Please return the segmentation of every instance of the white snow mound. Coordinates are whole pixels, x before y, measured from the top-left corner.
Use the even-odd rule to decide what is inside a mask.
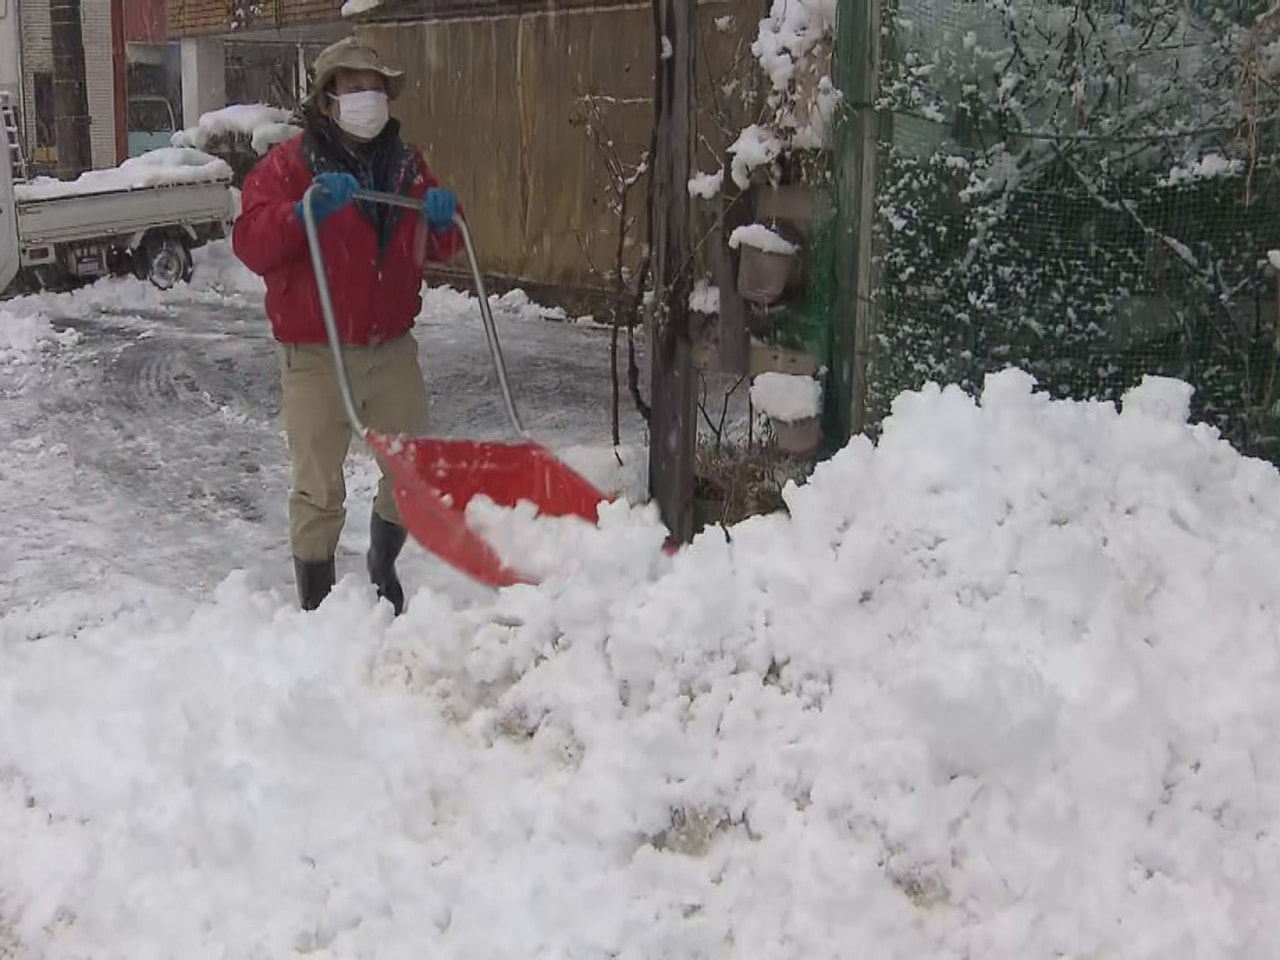
[[[240,134],[250,138],[252,149],[261,156],[273,146],[301,133],[301,127],[291,123],[289,111],[265,104],[236,104],[202,114],[196,126],[175,133],[171,139],[174,146],[206,150],[216,137]]]
[[[53,199],[160,186],[231,180],[231,167],[224,161],[192,148],[170,147],[154,150],[127,160],[118,167],[87,171],[71,182],[41,176],[28,183],[15,185],[14,191],[18,202]]]
[[[750,394],[753,405],[761,414],[786,423],[792,423],[815,417],[820,413],[822,393],[820,382],[811,377],[785,374],[776,372],[766,372],[756,377],[752,384]]]
[[[461,611],[423,590],[397,622],[355,574],[308,616],[232,577],[203,608],[69,595],[42,608],[0,612],[0,914],[20,957],[319,956],[469,958],[879,958],[895,960],[1280,956],[1280,497],[1277,470],[1239,455],[1210,429],[1184,424],[1185,386],[1149,380],[1123,405],[1050,402],[1017,371],[989,378],[981,399],[933,387],[899,397],[877,447],[860,438],[785,496],[791,513],[709,531],[671,560],[652,512],[617,504],[579,541],[579,573],[499,594],[491,609]]]
[[[63,345],[71,345],[78,341],[79,335],[73,330],[58,332],[46,317],[31,312],[0,309],[0,366],[27,362],[37,357],[40,352]]]
[[[793,254],[798,250],[795,245],[765,225],[756,223],[735,228],[731,233],[728,243],[731,248],[736,249],[743,245],[749,246],[765,252],[787,255]]]

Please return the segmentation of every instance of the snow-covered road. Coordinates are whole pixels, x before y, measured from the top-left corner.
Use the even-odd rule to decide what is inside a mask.
[[[195,286],[163,294],[135,281],[114,281],[68,296],[29,298],[7,306],[9,310],[70,332],[61,345],[7,364],[0,399],[0,511],[7,528],[0,542],[0,606],[12,607],[59,590],[69,591],[126,577],[202,595],[234,569],[248,570],[259,583],[288,590],[292,573],[286,539],[287,459],[278,423],[279,389],[276,354],[255,282],[219,247],[204,255]],[[527,427],[591,471],[591,450],[609,444],[608,335],[589,326],[539,321],[537,309],[518,295],[498,301],[496,313],[511,375]],[[502,438],[506,425],[475,303],[446,290],[430,291],[417,334],[431,390],[435,428],[443,434]],[[372,462],[360,452],[349,461],[349,517],[341,549],[343,572],[358,571],[367,540],[367,517],[377,475]],[[405,561],[410,580],[446,586],[458,596],[471,592],[471,586],[412,547]],[[628,406],[623,412],[624,442],[641,439],[643,425]]]

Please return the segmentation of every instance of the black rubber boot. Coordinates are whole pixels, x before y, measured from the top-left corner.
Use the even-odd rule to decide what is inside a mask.
[[[304,561],[294,557],[295,575],[300,605],[303,611],[316,610],[330,592],[336,581],[335,561],[331,558],[323,561]]]
[[[403,614],[405,603],[404,591],[395,569],[397,559],[407,539],[407,532],[404,527],[387,521],[374,512],[371,519],[371,546],[366,559],[370,578],[377,589],[377,595],[388,600],[392,605],[396,616]]]

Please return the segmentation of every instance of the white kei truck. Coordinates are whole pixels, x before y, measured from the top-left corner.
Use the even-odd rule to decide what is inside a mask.
[[[105,276],[131,273],[165,290],[192,277],[194,248],[229,235],[234,206],[230,167],[210,157],[181,150],[162,150],[131,159],[115,170],[94,171],[74,181],[39,179],[29,182],[13,111],[6,94],[0,92],[0,124],[4,129],[4,155],[0,162],[0,296],[73,286]]]

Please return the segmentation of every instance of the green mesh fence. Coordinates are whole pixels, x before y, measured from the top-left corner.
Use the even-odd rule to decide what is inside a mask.
[[[1144,0],[1057,2],[987,0],[884,0],[878,168],[875,187],[872,355],[863,388],[872,430],[898,392],[932,381],[979,389],[986,373],[1018,365],[1058,397],[1116,399],[1148,373],[1179,377],[1196,387],[1195,413],[1248,452],[1280,459],[1277,283],[1267,253],[1280,247],[1280,88],[1280,17],[1265,18],[1265,3]],[[845,208],[836,229],[853,229],[857,211]],[[858,56],[860,51],[838,48],[837,57]]]

